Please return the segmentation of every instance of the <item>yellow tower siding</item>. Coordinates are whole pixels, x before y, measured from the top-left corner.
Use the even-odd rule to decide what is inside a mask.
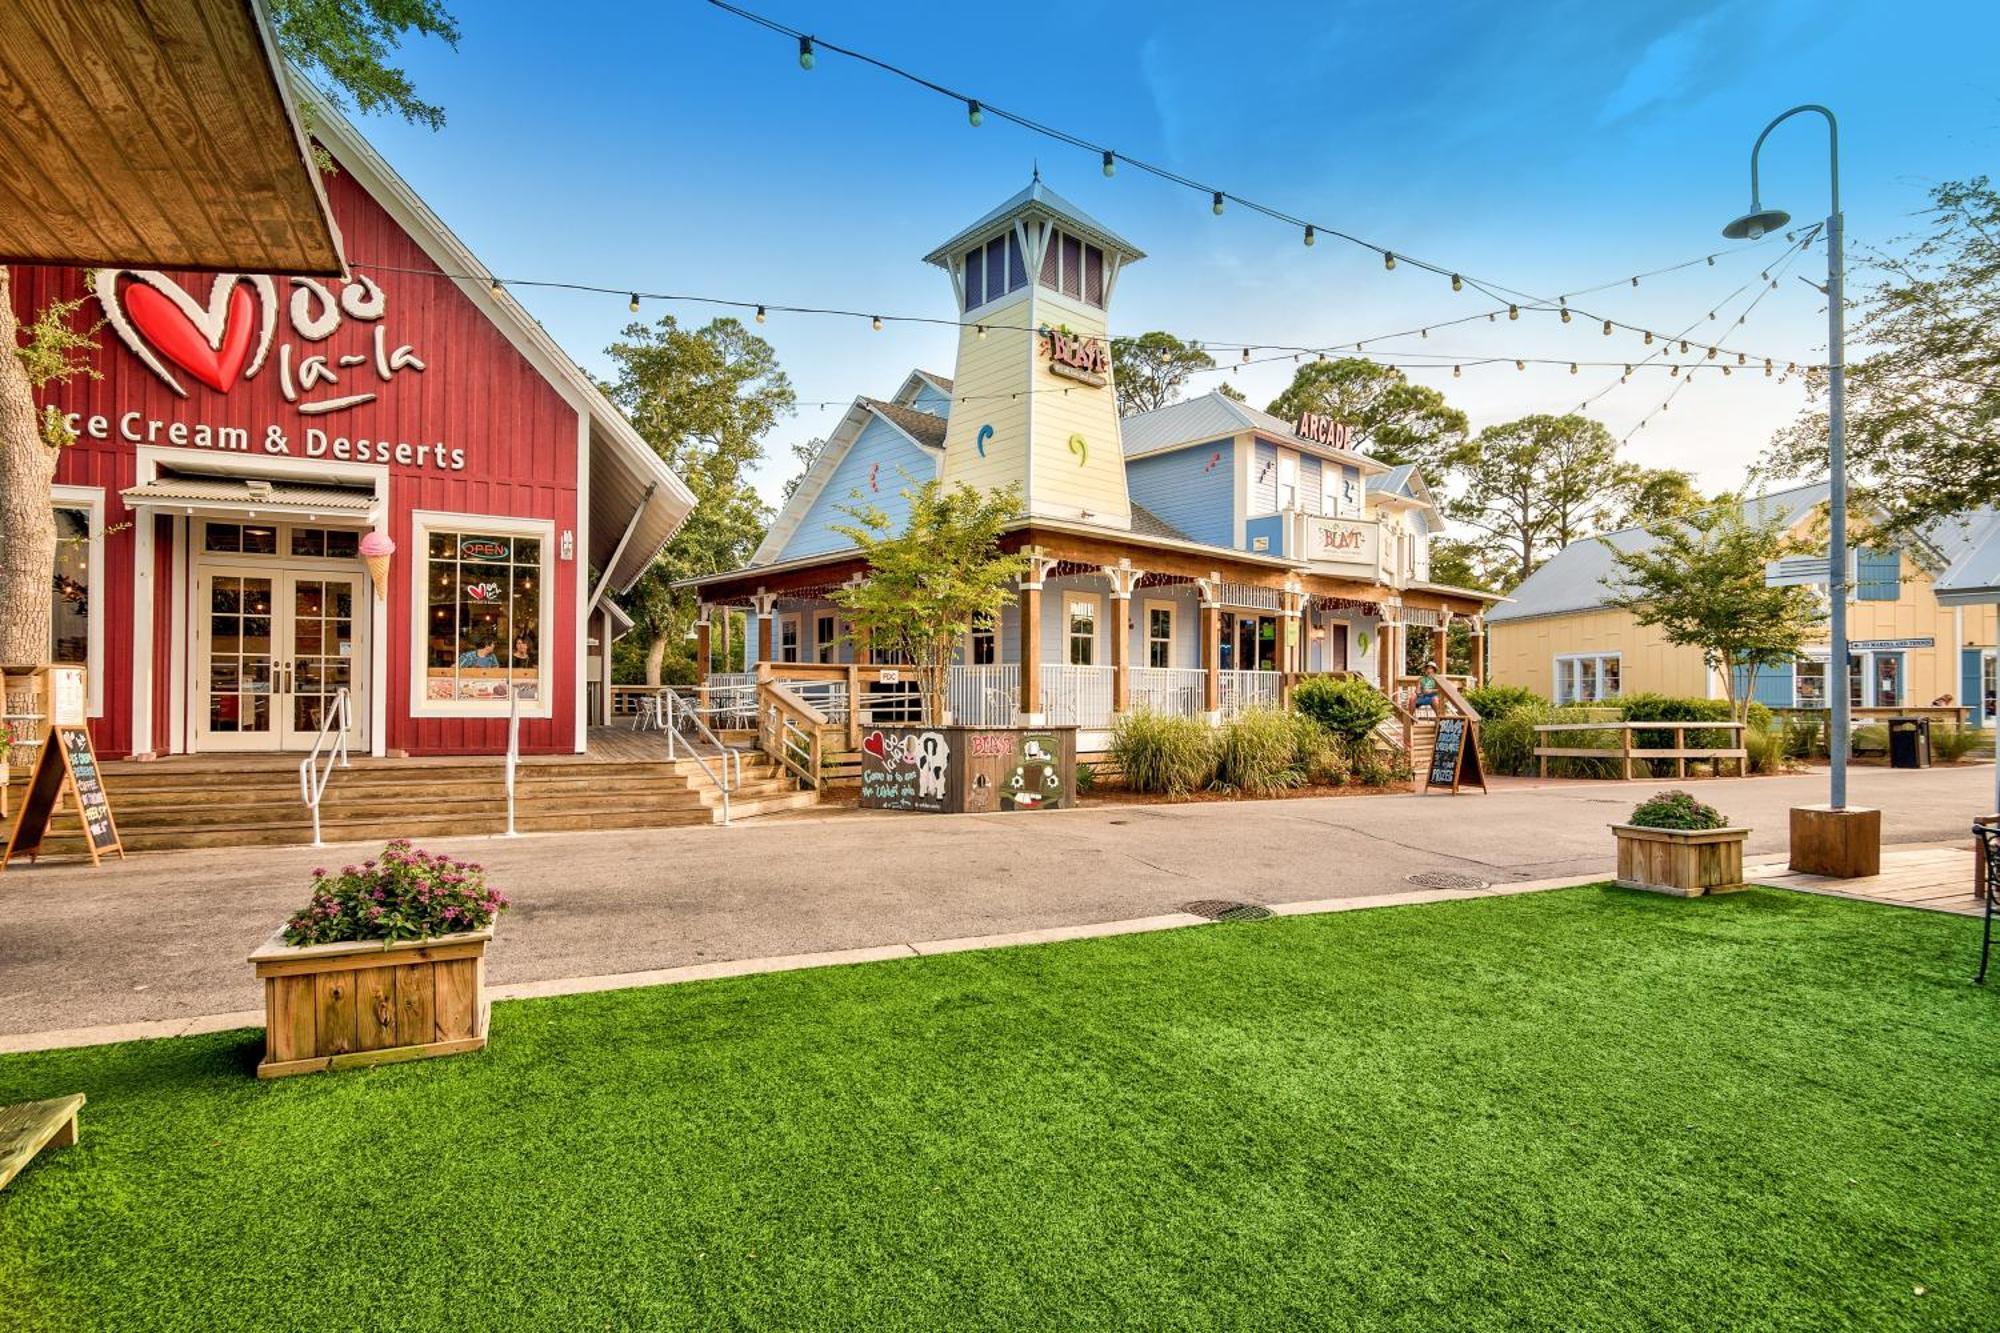
[[[941,476],[948,484],[961,481],[981,489],[996,489],[1018,482],[1025,498],[1030,401],[1023,392],[1033,361],[1035,337],[1023,327],[1031,321],[1026,292],[1021,298],[987,312],[994,321],[1012,328],[989,327],[983,340],[972,327],[961,330]],[[981,426],[992,426],[982,458],[978,439]]]
[[[1524,686],[1543,698],[1553,698],[1553,661],[1559,655],[1614,652],[1620,654],[1621,691],[1626,695],[1651,692],[1687,697],[1708,697],[1709,677],[1698,650],[1668,644],[1657,628],[1640,626],[1629,611],[1602,609],[1516,621],[1488,624],[1488,679],[1491,683]]]
[[[1036,347],[1031,385],[1036,390],[1030,410],[1035,451],[1030,513],[1072,519],[1088,513],[1092,522],[1121,527],[1130,526],[1130,512],[1114,386],[1092,386],[1055,373],[1041,346]],[[1036,286],[1034,307],[1037,325],[1059,326],[1092,338],[1106,339],[1105,312]],[[1082,449],[1071,448],[1072,436],[1081,436]]]

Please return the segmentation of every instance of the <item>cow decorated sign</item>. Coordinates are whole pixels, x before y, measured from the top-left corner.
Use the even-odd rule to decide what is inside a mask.
[[[941,813],[984,813],[1067,808],[1075,804],[1075,727],[997,728],[886,726],[869,729],[862,737],[860,804],[863,808]]]

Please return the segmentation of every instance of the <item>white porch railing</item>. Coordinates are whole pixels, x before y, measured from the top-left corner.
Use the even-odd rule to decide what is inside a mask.
[[[1206,672],[1199,668],[1129,668],[1128,683],[1129,705],[1132,709],[1170,716],[1199,716],[1202,710]]]
[[[1255,707],[1276,707],[1279,701],[1281,673],[1273,671],[1221,671],[1220,676],[1220,712],[1225,719]]]
[[[1048,722],[1054,725],[1075,725],[1086,728],[1103,728],[1111,725],[1113,668],[1109,667],[1046,664],[1040,667],[1043,711]]]
[[[1009,726],[1014,723],[1018,700],[1019,670],[1016,664],[990,664],[974,666],[953,666],[950,671],[948,690],[949,707],[956,724],[969,726]]]
[[[334,767],[349,767],[347,736],[351,724],[349,691],[343,686],[336,693],[324,716],[313,746],[299,764],[301,795],[310,812],[314,847],[322,846],[320,809],[325,789]],[[325,754],[324,764],[319,761],[323,750]]]
[[[754,729],[757,725],[757,678],[755,672],[710,673],[707,679],[707,714],[713,724],[726,729]]]

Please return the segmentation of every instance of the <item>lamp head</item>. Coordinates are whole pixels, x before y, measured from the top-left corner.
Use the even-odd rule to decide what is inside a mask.
[[[1754,198],[1751,211],[1727,224],[1721,232],[1725,238],[1735,240],[1756,240],[1771,232],[1781,229],[1791,220],[1789,214],[1780,209],[1765,209]]]

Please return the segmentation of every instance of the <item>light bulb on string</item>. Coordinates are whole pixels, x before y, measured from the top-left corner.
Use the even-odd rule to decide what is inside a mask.
[[[1561,307],[1560,314],[1561,321],[1565,324],[1570,323],[1572,318],[1571,313],[1566,304]]]
[[[1245,346],[1242,350],[1241,358],[1244,363],[1248,363],[1251,358],[1251,353],[1249,347]]]
[[[1727,377],[1731,375],[1733,368],[1726,364],[1721,367],[1724,376]]]
[[[1214,191],[1212,195],[1212,211],[1215,216],[1222,216],[1225,208],[1224,197],[1221,191]]]
[[[1579,373],[1579,368],[1577,363],[1573,362],[1570,365],[1570,372],[1573,376]]]
[[[1487,317],[1490,323],[1497,321],[1497,316],[1495,312],[1488,312]]]
[[[1392,271],[1396,268],[1396,258],[1392,252],[1384,251],[1383,256],[1385,270]]]
[[[1677,378],[1680,376],[1681,368],[1677,363],[1670,367],[1670,377]]]
[[[1712,346],[1707,349],[1707,358],[1712,360],[1716,358],[1718,351],[1717,347]]]
[[[1454,378],[1458,378],[1462,377],[1462,367],[1454,364],[1453,371]]]
[[[1634,289],[1637,289],[1640,285],[1640,277],[1635,275],[1631,279],[1631,284]]]
[[[1459,274],[1455,273],[1451,275],[1451,287],[1454,292],[1460,292],[1463,288],[1463,281]]]
[[[1107,179],[1115,176],[1115,153],[1107,148],[1102,155],[1102,172]]]
[[[976,128],[983,124],[983,113],[980,103],[975,99],[967,99],[967,117],[969,125]]]
[[[1643,340],[1646,345],[1651,345],[1654,341],[1654,335],[1650,330],[1645,332]]]
[[[1773,373],[1773,364],[1771,360],[1767,358],[1764,363],[1764,373],[1766,377],[1771,377]]]
[[[815,66],[814,40],[809,36],[800,36],[798,43],[799,49],[798,62],[801,69],[810,72]]]
[[[976,338],[979,340],[984,340],[986,336],[986,329],[984,325],[976,325]]]
[[[1420,329],[1420,337],[1427,340],[1428,336],[1428,328],[1426,327]]]
[[[1680,340],[1680,352],[1684,354],[1688,353],[1690,349],[1690,343],[1685,339]]]
[[[503,291],[503,287],[501,282],[496,276],[491,278],[489,292],[492,299],[497,300],[501,298]]]
[[[762,324],[766,322],[767,316],[766,307],[760,304],[756,308],[754,319],[757,323]]]
[[[1517,304],[1510,304],[1508,310],[1508,316],[1511,322],[1519,319],[1519,308]]]
[[[1787,374],[1795,373],[1797,368],[1795,362],[1788,362],[1787,369]]]
[[[1708,314],[1708,318],[1711,322],[1717,319],[1717,311],[1711,310]]]
[[[1737,365],[1746,365],[1747,361],[1745,353],[1738,352]]]
[[[630,297],[628,305],[628,311],[636,315],[640,309],[640,301],[637,294],[633,293]]]
[[[1516,363],[1517,371],[1525,371],[1525,361],[1517,358]]]
[[[871,317],[871,326],[874,331],[881,331],[883,327],[883,321],[879,315]]]
[[[1304,228],[1303,241],[1304,245],[1311,248],[1315,243],[1316,232],[1313,225],[1309,224]]]
[[[1708,267],[1712,267],[1715,265],[1716,255],[1711,254],[1706,257]]]
[[[1613,322],[1607,318],[1604,322],[1602,331],[1605,337],[1611,336],[1613,332]]]

